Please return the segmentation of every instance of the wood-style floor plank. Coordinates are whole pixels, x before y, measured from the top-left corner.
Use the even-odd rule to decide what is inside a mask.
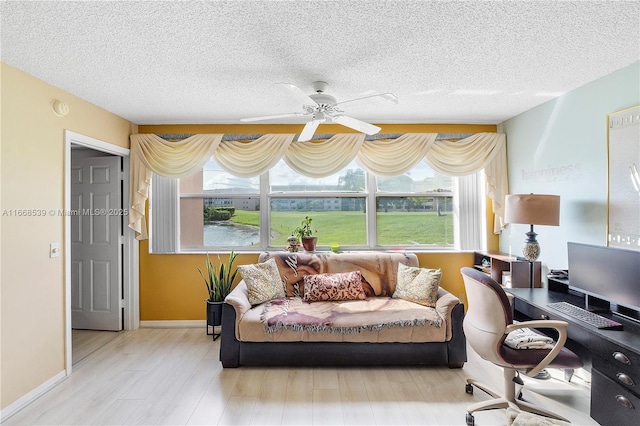
[[[105,340],[84,332],[74,337],[74,344],[80,348],[83,357],[73,365],[73,373],[50,391],[10,418],[3,421],[3,425],[133,425],[137,424],[190,425],[365,425],[380,424],[465,425],[466,406],[489,397],[477,389],[472,396],[465,393],[465,378],[472,377],[500,390],[502,385],[502,370],[481,359],[469,349],[469,360],[462,369],[450,369],[444,366],[406,367],[289,367],[269,368],[247,367],[223,369],[218,359],[220,340],[212,341],[201,328],[186,329],[143,329],[115,333]],[[563,381],[561,371],[550,370],[553,377],[549,380],[524,379],[535,392],[526,389],[523,394],[526,400],[556,412],[579,425],[597,425],[589,416],[589,374],[583,371],[569,383]],[[506,425],[506,410],[493,410],[475,414],[476,425]],[[80,337],[86,337],[90,342],[82,343]]]
[[[369,400],[365,383],[363,377],[363,372],[359,369],[339,369],[338,374],[339,386],[343,412],[344,424],[353,425],[370,425],[375,424],[375,418]]]
[[[290,368],[287,380],[287,384],[285,396],[285,404],[283,412],[282,425],[309,425],[313,424],[312,420],[313,414],[312,407],[313,405],[314,369],[308,368]]]

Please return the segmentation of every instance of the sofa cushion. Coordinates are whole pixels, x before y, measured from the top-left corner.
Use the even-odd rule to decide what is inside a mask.
[[[248,291],[248,299],[250,304],[254,305],[266,302],[275,299],[285,297],[284,287],[280,277],[276,263],[273,258],[263,263],[248,265],[241,265],[237,267],[246,284]]]
[[[396,289],[392,297],[402,299],[430,307],[436,307],[438,290],[441,277],[441,269],[431,269],[416,267],[410,267],[403,264],[398,264],[398,275]]]
[[[366,297],[362,284],[362,279],[360,271],[352,271],[352,272],[328,274],[318,274],[305,276],[303,280],[304,286],[303,300],[308,302],[327,301],[352,300],[364,300]]]
[[[288,298],[276,300],[265,304],[254,306],[243,314],[236,331],[238,340],[245,342],[298,342],[303,341],[324,342],[409,343],[442,342],[447,341],[447,319],[441,317],[436,309],[427,307],[400,299],[394,299],[386,297],[375,297],[362,300],[307,303],[298,298]],[[266,316],[265,311],[266,306],[280,307],[285,301],[290,301],[296,309],[305,305],[311,312],[297,312],[298,317],[302,316],[307,320],[307,313],[313,316],[321,316],[325,305],[336,305],[342,314],[336,317],[328,310],[326,314],[331,322],[320,328],[311,324],[300,326],[288,326],[279,322],[272,326],[273,331],[267,331],[265,327]],[[349,332],[355,320],[360,326],[358,331]],[[288,315],[296,316],[296,312],[289,310]],[[440,323],[440,327],[433,324]]]

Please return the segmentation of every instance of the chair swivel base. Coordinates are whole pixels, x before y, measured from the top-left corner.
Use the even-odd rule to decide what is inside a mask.
[[[515,374],[513,370],[509,369],[504,370],[506,395],[501,395],[489,387],[472,379],[466,379],[467,383],[465,389],[466,393],[473,394],[473,388],[474,386],[491,396],[493,399],[476,403],[467,407],[466,422],[467,426],[473,426],[475,423],[473,413],[480,411],[484,411],[494,409],[505,409],[510,407],[517,410],[524,411],[568,422],[566,418],[539,407],[516,398],[515,386],[512,380]]]

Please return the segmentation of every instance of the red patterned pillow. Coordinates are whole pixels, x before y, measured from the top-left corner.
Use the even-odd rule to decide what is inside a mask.
[[[308,302],[325,301],[354,300],[362,300],[366,299],[365,291],[362,285],[362,277],[360,271],[355,271],[343,273],[307,275],[303,277],[304,287],[303,300]]]

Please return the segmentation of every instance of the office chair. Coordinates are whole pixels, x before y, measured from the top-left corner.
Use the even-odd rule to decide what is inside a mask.
[[[552,320],[537,320],[513,323],[513,312],[507,296],[501,286],[487,275],[473,268],[463,267],[461,271],[465,286],[469,306],[464,319],[463,327],[467,341],[473,350],[484,359],[503,368],[504,378],[503,396],[473,379],[467,379],[466,392],[472,394],[474,386],[491,395],[493,399],[472,404],[467,408],[466,423],[470,426],[474,424],[473,412],[494,409],[513,408],[561,420],[567,420],[542,408],[539,408],[516,397],[516,384],[523,385],[519,372],[523,372],[528,376],[533,377],[546,367],[573,369],[582,367],[582,363],[578,356],[564,347],[567,336],[566,332],[567,322]],[[503,343],[509,332],[526,327],[531,328],[549,328],[557,330],[558,338],[552,349],[514,349]]]

